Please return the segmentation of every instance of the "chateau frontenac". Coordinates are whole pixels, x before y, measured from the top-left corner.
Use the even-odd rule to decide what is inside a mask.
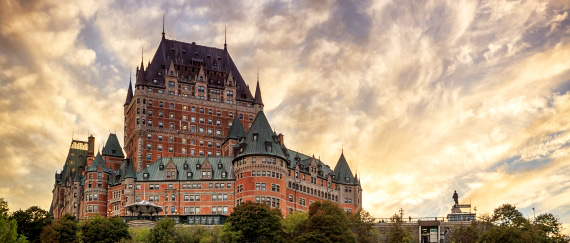
[[[116,134],[109,135],[101,151],[95,151],[95,138],[90,135],[86,141],[73,140],[62,170],[56,174],[50,213],[57,220],[67,213],[82,219],[98,215],[105,217],[122,216],[135,216],[126,206],[140,202],[147,202],[162,208],[157,216],[186,216],[189,223],[215,224],[219,218],[229,215],[234,207],[249,201],[262,203],[274,208],[279,208],[284,215],[297,211],[307,211],[312,202],[324,200],[335,202],[346,211],[355,212],[362,208],[362,189],[357,176],[353,174],[342,152],[334,169],[317,158],[288,149],[283,135],[274,132],[264,112],[258,75],[254,96],[230,56],[226,45],[221,49],[166,39],[162,32],[162,39],[152,60],[145,67],[144,62],[137,68],[134,89],[130,81],[124,108],[124,151]]]

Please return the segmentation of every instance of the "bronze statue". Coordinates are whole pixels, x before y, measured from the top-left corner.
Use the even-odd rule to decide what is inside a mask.
[[[455,205],[458,205],[458,195],[456,191],[455,191],[452,198],[453,198],[453,199],[455,203]]]

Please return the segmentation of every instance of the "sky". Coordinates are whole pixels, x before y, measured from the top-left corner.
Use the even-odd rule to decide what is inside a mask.
[[[0,196],[7,200],[12,210],[37,205],[47,210],[51,201],[55,172],[62,169],[72,138],[86,140],[89,132],[96,136],[98,146],[112,131],[122,137],[123,107],[131,71],[140,64],[141,50],[146,64],[160,43],[164,13],[166,38],[223,48],[225,26],[229,52],[245,80],[254,88],[258,67],[265,112],[273,128],[284,134],[287,147],[310,155],[314,154],[334,168],[342,149],[351,167],[362,181],[364,208],[376,217],[389,217],[402,208],[406,217],[445,216],[453,205],[452,194],[457,189],[460,203],[471,203],[479,214],[488,213],[504,203],[514,204],[527,217],[532,217],[534,207],[537,214],[551,212],[559,217],[570,234],[570,3],[564,0],[536,1],[489,0],[485,1],[413,1],[409,0],[355,1],[216,1],[69,1],[0,0]]]

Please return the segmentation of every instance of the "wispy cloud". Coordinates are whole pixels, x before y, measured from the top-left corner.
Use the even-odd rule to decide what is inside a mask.
[[[320,156],[334,166],[343,143],[346,157],[362,179],[365,207],[378,217],[389,216],[401,207],[414,216],[443,215],[448,212],[453,190],[459,190],[462,202],[470,200],[483,213],[505,202],[517,204],[528,215],[530,207],[559,214],[566,224],[570,224],[568,147],[569,141],[568,104],[570,85],[569,4],[565,1],[318,1],[249,1],[187,1],[152,3],[103,1],[57,2],[53,1],[23,2],[7,0],[0,11],[0,84],[0,137],[0,154],[4,167],[0,172],[0,193],[18,208],[37,204],[46,208],[50,202],[53,173],[62,166],[73,128],[83,138],[90,130],[101,141],[111,129],[122,134],[122,110],[129,70],[140,64],[140,51],[144,48],[145,63],[151,58],[160,39],[162,13],[166,13],[166,38],[222,47],[226,25],[230,53],[248,82],[253,84],[257,67],[261,70],[261,85],[266,106],[272,125],[285,134],[287,147]]]

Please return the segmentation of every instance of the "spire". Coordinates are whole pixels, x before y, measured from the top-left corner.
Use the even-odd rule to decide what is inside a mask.
[[[165,22],[164,24],[165,20],[164,22],[165,16],[163,12],[163,19],[162,23],[163,21],[162,36],[162,40],[165,40],[165,33],[164,29],[166,28],[164,28]]]
[[[224,29],[225,27],[224,32],[224,50],[227,51],[227,41],[226,43],[227,39],[227,28],[225,25]]]
[[[129,86],[128,88],[126,100],[124,105],[126,105],[130,104],[131,101],[133,97],[132,84],[131,78],[129,81]]]
[[[261,94],[259,82],[259,71],[258,69],[257,79],[257,83],[255,95],[253,104],[259,104],[262,108],[263,106],[263,104]]]

